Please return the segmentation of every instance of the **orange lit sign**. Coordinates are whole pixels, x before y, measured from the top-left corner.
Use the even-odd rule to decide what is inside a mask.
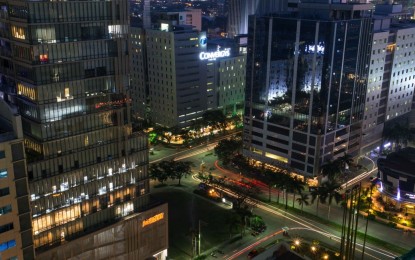
[[[156,215],[154,215],[154,216],[144,220],[143,219],[142,226],[143,227],[150,225],[163,219],[164,217],[164,213],[160,213]]]

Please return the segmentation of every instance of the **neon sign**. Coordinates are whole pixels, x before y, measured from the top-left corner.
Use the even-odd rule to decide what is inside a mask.
[[[227,48],[223,50],[218,50],[214,52],[201,52],[199,55],[200,60],[216,60],[217,58],[228,57],[231,55],[230,52],[230,48]]]
[[[164,217],[164,213],[160,213],[158,214],[153,216],[147,219],[143,220],[142,224],[142,228],[143,227],[150,225],[163,219]]]

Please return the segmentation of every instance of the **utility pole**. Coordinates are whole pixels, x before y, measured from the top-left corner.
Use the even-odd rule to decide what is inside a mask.
[[[201,225],[207,225],[208,223],[203,221],[200,219],[199,218],[198,225],[198,254],[200,257],[201,251]]]
[[[198,255],[200,255],[201,251],[201,221],[199,218],[198,225]]]

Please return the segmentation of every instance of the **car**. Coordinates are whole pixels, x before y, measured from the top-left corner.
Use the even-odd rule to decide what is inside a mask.
[[[260,253],[255,249],[254,249],[248,253],[248,259],[251,259],[258,255]]]

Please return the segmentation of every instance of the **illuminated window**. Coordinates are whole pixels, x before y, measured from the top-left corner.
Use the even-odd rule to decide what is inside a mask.
[[[64,92],[65,94],[65,96],[66,98],[70,96],[69,92],[69,88],[65,88]]]
[[[8,175],[7,170],[8,169],[0,169],[0,179],[3,178],[7,178]]]
[[[0,207],[0,216],[11,212],[12,210],[12,208],[10,204],[3,207]]]
[[[27,97],[33,100],[36,100],[36,96],[35,89],[31,87],[25,85],[21,83],[17,83],[17,90],[19,95],[22,95]]]
[[[12,25],[11,27],[12,35],[15,38],[25,40],[25,29],[22,27]]]
[[[16,242],[13,238],[13,240],[8,241],[0,244],[0,252],[2,252],[8,249],[16,246]]]
[[[41,54],[39,57],[40,61],[43,62],[48,62],[48,55],[46,54]]]
[[[70,91],[69,88],[65,88],[64,91],[64,97],[61,96],[61,94],[60,92],[58,97],[57,95],[57,102],[60,102],[68,100],[73,99],[73,96],[70,95]]]

